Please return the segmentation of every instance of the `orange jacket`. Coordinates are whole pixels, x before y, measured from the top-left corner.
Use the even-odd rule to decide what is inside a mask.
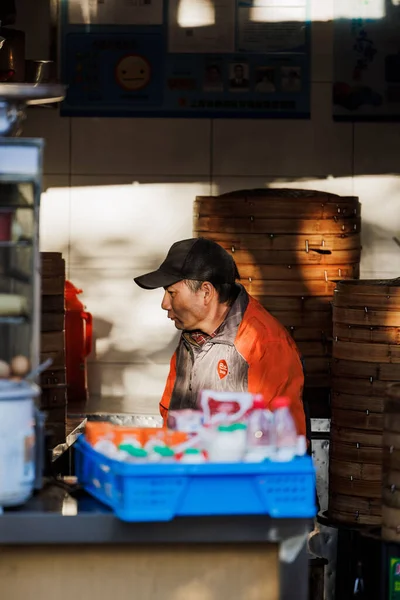
[[[298,349],[287,331],[280,323],[240,286],[241,290],[217,336],[206,343],[194,353],[186,336],[182,334],[178,347],[171,360],[169,374],[160,404],[160,412],[166,422],[169,409],[192,408],[196,406],[198,393],[203,389],[211,389],[215,391],[248,391],[252,393],[262,393],[268,405],[276,396],[287,396],[292,400],[291,409],[299,434],[306,435],[306,428],[302,397],[304,378],[302,365]],[[221,361],[224,368],[220,369]]]

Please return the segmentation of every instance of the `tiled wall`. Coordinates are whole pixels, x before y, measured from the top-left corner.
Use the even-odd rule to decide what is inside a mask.
[[[120,119],[60,118],[56,110],[35,108],[30,111],[24,134],[46,138],[45,191],[42,199],[41,244],[43,251],[63,251],[67,261],[69,278],[84,290],[82,297],[95,318],[96,343],[90,362],[90,385],[92,394],[130,395],[127,407],[153,412],[165,381],[168,361],[176,341],[174,329],[160,309],[161,291],[145,292],[133,284],[132,277],[157,265],[172,242],[191,235],[192,203],[196,195],[272,185],[311,188],[360,196],[363,206],[363,277],[393,277],[400,273],[400,249],[393,241],[393,236],[400,236],[400,124],[334,124],[331,115],[332,46],[331,0],[314,0],[312,119],[307,121]]]

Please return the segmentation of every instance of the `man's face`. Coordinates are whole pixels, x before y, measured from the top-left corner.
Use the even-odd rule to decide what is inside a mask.
[[[235,67],[235,77],[238,79],[242,79],[243,77],[243,68],[239,65]]]
[[[168,312],[168,318],[174,321],[175,327],[179,330],[194,330],[199,328],[199,324],[203,321],[207,314],[207,307],[204,301],[204,293],[201,289],[197,292],[192,292],[183,280],[166,288],[161,307]]]

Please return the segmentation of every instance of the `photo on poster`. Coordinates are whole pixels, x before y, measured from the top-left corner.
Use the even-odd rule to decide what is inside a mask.
[[[291,66],[289,67],[281,67],[281,87],[282,91],[289,92],[297,92],[301,91],[302,84],[301,79],[301,68],[297,66]]]
[[[229,68],[229,89],[232,91],[247,91],[249,87],[249,68],[247,63],[236,62],[231,64]]]
[[[222,67],[221,63],[214,61],[210,61],[205,64],[204,72],[203,85],[203,90],[207,92],[223,92],[223,76]]]
[[[276,72],[275,68],[271,67],[258,67],[255,72],[255,91],[261,93],[272,93],[276,92]]]

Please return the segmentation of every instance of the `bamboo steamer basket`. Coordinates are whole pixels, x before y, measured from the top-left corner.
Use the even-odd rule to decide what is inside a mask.
[[[398,464],[400,489],[400,390],[398,395],[399,414],[397,418],[391,418],[390,433],[384,431],[387,418],[385,411],[385,397],[389,386],[400,379],[400,280],[382,281],[359,280],[353,281],[338,281],[333,300],[332,393],[331,400],[332,416],[330,455],[330,477],[329,512],[332,517],[340,521],[362,524],[379,525],[384,517],[386,508],[382,505],[382,487],[383,483],[382,466],[387,460],[387,446],[398,444],[399,452],[395,451],[390,458]],[[395,434],[398,425],[398,439],[393,440],[390,436]]]
[[[318,388],[324,389],[328,399],[332,330],[332,297],[338,280],[358,279],[361,247],[360,231],[361,227],[361,206],[357,198],[339,196],[316,191],[280,189],[238,191],[216,197],[197,197],[194,204],[194,235],[213,240],[225,248],[235,258],[244,287],[288,329],[301,350],[305,363],[305,391],[309,390],[314,395]]]
[[[396,383],[388,387],[385,403],[385,408],[383,428],[383,465],[382,510],[382,537],[388,541],[400,542],[400,384]]]

